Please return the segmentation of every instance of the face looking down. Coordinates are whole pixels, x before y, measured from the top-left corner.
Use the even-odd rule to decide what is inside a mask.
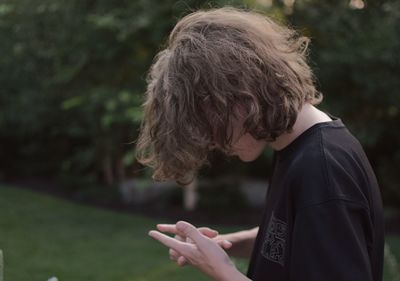
[[[264,149],[267,144],[267,142],[263,140],[256,140],[251,134],[247,132],[242,135],[243,125],[245,119],[244,115],[241,110],[239,115],[238,113],[238,118],[233,118],[231,123],[232,133],[232,150],[226,154],[230,156],[236,156],[244,162],[250,162],[256,160],[260,155]],[[211,149],[215,149],[222,150],[220,146],[215,141],[208,147]]]

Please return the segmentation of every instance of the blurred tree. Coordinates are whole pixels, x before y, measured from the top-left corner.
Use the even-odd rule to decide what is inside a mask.
[[[342,0],[336,1],[296,0],[292,13],[287,18],[292,24],[303,28],[304,33],[312,38],[311,56],[320,86],[320,90],[325,94],[325,106],[328,111],[341,117],[363,144],[379,178],[381,185],[384,189],[385,201],[400,202],[400,177],[396,167],[400,167],[400,90],[400,2],[392,0],[346,1]]]
[[[145,76],[154,56],[178,19],[193,9],[226,5],[250,6],[289,23],[312,39],[311,59],[320,89],[325,95],[324,107],[333,114],[339,115],[362,142],[376,170],[387,200],[394,198],[400,201],[399,175],[397,170],[400,165],[400,131],[398,127],[400,116],[399,80],[400,54],[400,2],[393,0],[348,1],[284,0],[207,1],[203,0],[167,1],[141,0],[136,1],[112,0],[63,1],[59,0],[2,0],[0,4],[0,107],[0,178],[55,175],[76,178],[85,178],[88,182],[97,180],[112,183],[124,177],[125,171],[134,171],[134,147],[130,142],[135,140],[142,115],[141,105],[145,84]],[[214,171],[263,175],[266,169],[265,160],[271,156],[268,151],[262,159],[246,167],[236,161],[229,166],[219,165]],[[140,174],[143,170],[135,169]]]
[[[95,179],[100,173],[108,184],[124,176],[124,166],[132,164],[134,158],[130,141],[135,140],[142,113],[141,105],[145,84],[145,74],[155,54],[178,18],[185,12],[207,4],[203,1],[124,1],[48,1],[28,0],[14,1],[8,0],[0,3],[0,34],[2,41],[0,48],[2,55],[0,59],[1,85],[0,101],[2,108],[0,113],[1,167],[5,176],[15,176],[59,173],[69,175],[86,175]]]

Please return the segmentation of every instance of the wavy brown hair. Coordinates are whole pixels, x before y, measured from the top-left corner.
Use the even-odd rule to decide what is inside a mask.
[[[237,116],[237,106],[241,106],[246,112],[243,133],[250,133],[254,138],[272,141],[282,134],[291,130],[299,110],[305,102],[316,104],[322,100],[322,95],[315,89],[313,75],[306,61],[306,53],[309,39],[299,35],[293,30],[277,23],[266,16],[253,11],[224,7],[224,8],[196,11],[182,18],[176,25],[169,36],[166,48],[160,51],[156,56],[147,77],[147,90],[144,105],[144,118],[137,144],[137,158],[139,162],[154,169],[153,180],[174,180],[181,184],[190,182],[197,170],[204,164],[208,164],[209,145],[215,141],[225,152],[231,150],[232,129],[229,121]]]

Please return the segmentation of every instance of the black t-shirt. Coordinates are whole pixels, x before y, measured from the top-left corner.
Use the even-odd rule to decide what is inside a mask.
[[[331,116],[334,120],[316,124],[304,132],[283,149],[274,153],[274,168],[266,200],[266,205],[248,269],[247,276],[254,281],[281,281],[285,280],[296,281],[382,281],[384,243],[384,229],[382,199],[374,173],[360,144],[347,129],[339,118]]]

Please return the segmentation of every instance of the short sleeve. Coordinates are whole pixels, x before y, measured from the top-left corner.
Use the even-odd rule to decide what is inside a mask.
[[[290,280],[295,281],[299,280],[316,281],[372,281],[372,271],[370,263],[369,253],[371,242],[372,225],[367,207],[353,202],[340,199],[336,199],[303,208],[297,213],[294,222],[292,240],[292,252],[290,256]]]

